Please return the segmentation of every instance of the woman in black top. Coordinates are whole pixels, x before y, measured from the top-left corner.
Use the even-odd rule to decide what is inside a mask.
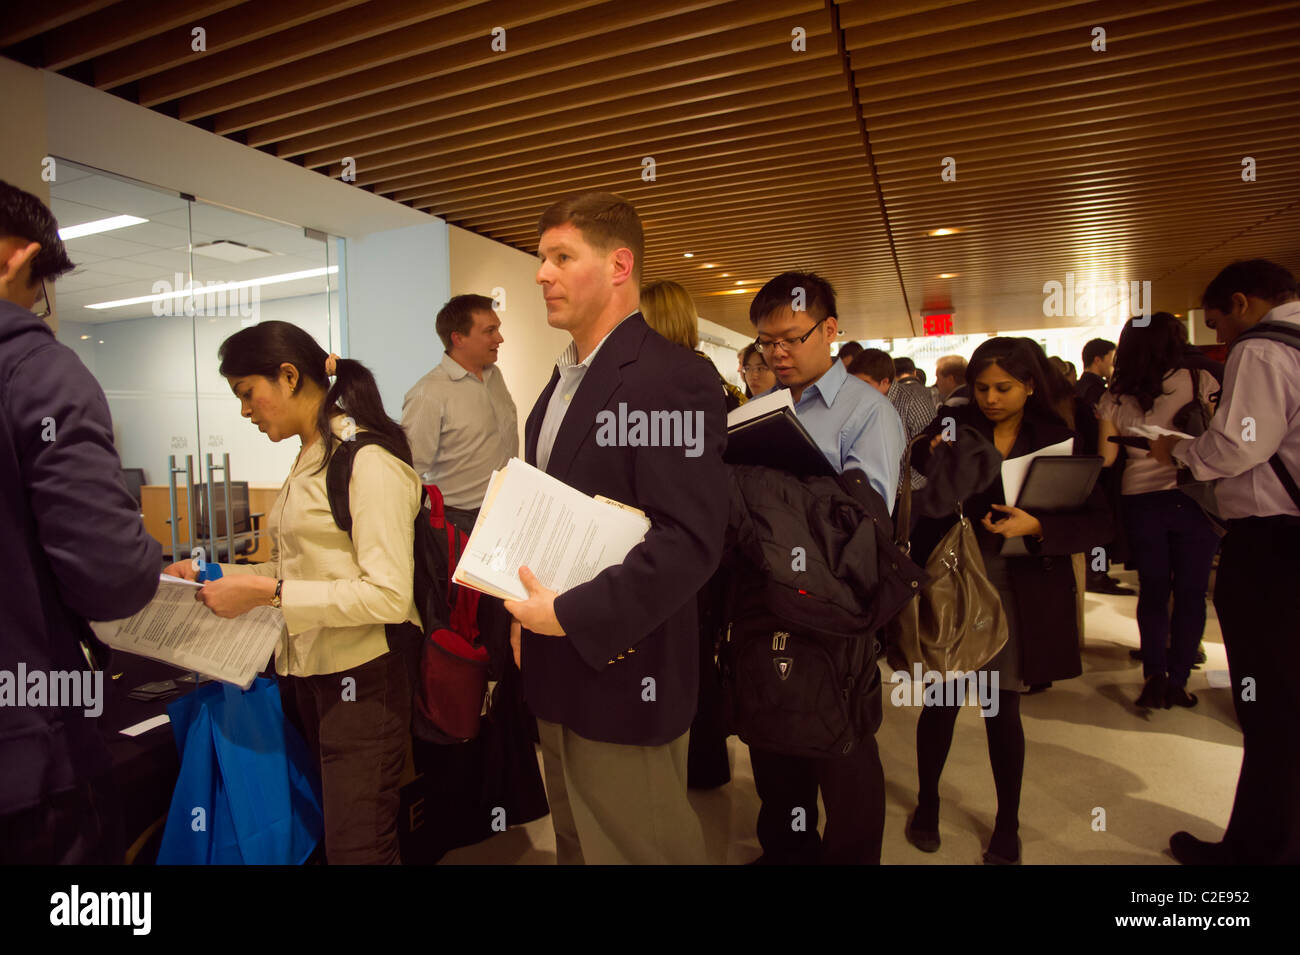
[[[1025,749],[1019,711],[1021,686],[1074,678],[1082,672],[1078,641],[1075,579],[1070,556],[1109,539],[1111,518],[1103,493],[1096,487],[1084,507],[1073,513],[1032,514],[1006,504],[1000,473],[991,484],[959,502],[974,526],[989,580],[1001,595],[1010,634],[1007,645],[983,668],[997,678],[998,712],[984,720],[998,800],[997,819],[984,860],[988,865],[1019,863],[1018,813]],[[944,409],[925,432],[932,440],[918,442],[911,463],[923,471],[945,430],[968,425],[995,446],[1004,460],[1077,438],[1067,421],[1072,415],[1069,387],[1050,365],[1041,348],[1032,339],[999,337],[986,341],[975,352],[967,368],[967,383],[973,399],[970,405]],[[950,745],[959,706],[927,706],[921,714],[917,732],[919,790],[918,807],[906,830],[910,842],[927,851],[938,850],[939,780]],[[955,521],[955,503],[953,516],[919,521],[912,535],[914,555],[928,555]],[[1000,557],[1006,539],[1023,538],[1029,556]]]

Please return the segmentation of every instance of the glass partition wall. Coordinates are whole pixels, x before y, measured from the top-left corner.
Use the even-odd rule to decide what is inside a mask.
[[[75,270],[58,281],[55,294],[58,339],[76,351],[104,389],[113,418],[114,438],[130,487],[137,485],[145,524],[167,553],[182,559],[200,545],[207,559],[260,560],[270,555],[264,518],[301,445],[296,438],[274,444],[240,414],[240,404],[217,369],[220,342],[241,328],[267,320],[288,321],[308,331],[327,352],[341,350],[336,249],[325,234],[215,205],[61,160],[51,190],[51,204]]]

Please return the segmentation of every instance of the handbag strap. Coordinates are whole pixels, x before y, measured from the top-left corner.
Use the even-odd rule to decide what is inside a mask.
[[[898,518],[895,524],[895,542],[904,553],[910,555],[910,525],[912,500],[911,457],[917,443],[926,438],[925,432],[917,435],[909,442],[903,458],[903,465],[901,477],[901,495],[898,512]]]

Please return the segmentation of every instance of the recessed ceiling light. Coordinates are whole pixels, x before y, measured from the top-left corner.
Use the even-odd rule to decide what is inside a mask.
[[[98,344],[102,345],[105,342],[102,340],[98,340]]]
[[[61,240],[67,240],[115,230],[146,222],[148,219],[127,215],[120,215],[99,220],[95,220],[77,225],[59,229],[58,234]]]
[[[738,285],[743,285],[745,284],[747,280],[736,280],[735,284]]]
[[[951,279],[957,277],[960,273],[952,273],[947,272],[943,273],[940,273],[936,276],[941,279]]]
[[[684,257],[688,258],[692,258],[695,254],[691,252],[686,252],[682,254],[684,255]]]
[[[730,273],[721,273],[721,277],[730,277]]]
[[[90,339],[90,335],[84,335],[84,334],[80,336],[80,340],[84,341]]]
[[[956,228],[948,228],[946,227],[933,230],[928,232],[927,235],[932,236],[944,236],[958,233],[960,230]]]
[[[221,239],[213,242],[196,245],[192,248],[195,254],[228,262],[239,263],[269,257],[274,254],[267,250],[250,246],[236,241]]]
[[[711,269],[717,267],[711,263],[704,263],[699,267],[707,269]]]

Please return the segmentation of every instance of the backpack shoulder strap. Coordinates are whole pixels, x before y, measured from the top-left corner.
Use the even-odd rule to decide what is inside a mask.
[[[1234,340],[1233,347],[1243,340],[1262,339],[1276,341],[1300,349],[1300,328],[1278,322],[1263,322],[1255,325],[1245,331]]]
[[[1233,343],[1233,347],[1243,340],[1252,339],[1263,339],[1279,342],[1300,350],[1300,328],[1273,322],[1267,322],[1256,325],[1242,333]],[[1274,453],[1267,461],[1295,505],[1300,509],[1300,487],[1285,465],[1278,453]]]
[[[381,443],[383,438],[370,432],[358,432],[353,439],[340,442],[335,448],[327,468],[326,479],[327,495],[332,515],[336,524],[350,536],[352,529],[352,517],[350,507],[349,487],[356,454],[364,446]]]

